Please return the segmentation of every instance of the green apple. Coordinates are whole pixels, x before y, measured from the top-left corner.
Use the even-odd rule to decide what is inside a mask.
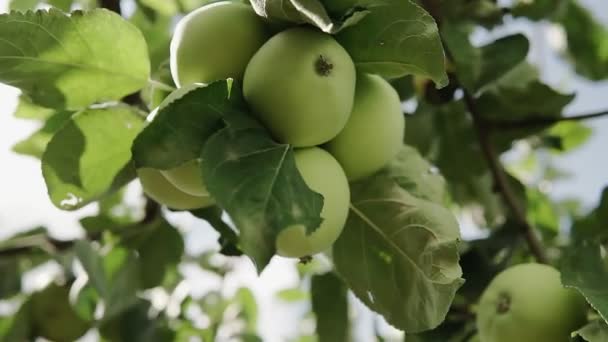
[[[80,317],[73,308],[69,300],[69,287],[52,284],[42,291],[34,293],[30,298],[28,303],[35,334],[46,339],[57,342],[70,342],[76,340],[87,332],[92,325]]]
[[[560,279],[560,273],[550,266],[530,263],[513,266],[502,272],[495,277],[484,292],[480,301],[477,317],[477,324],[481,342],[566,342],[570,340],[570,333],[583,325],[586,317],[586,305],[583,297],[574,290],[563,288]]]
[[[209,196],[194,196],[179,190],[164,177],[161,171],[149,168],[141,168],[137,170],[137,174],[142,185],[144,192],[151,198],[161,204],[165,205],[170,208],[180,210],[185,210],[201,208],[210,206],[214,204],[214,200]]]
[[[165,178],[178,189],[188,194],[195,196],[209,196],[209,193],[203,181],[201,168],[200,164],[200,160],[192,160],[170,170],[161,171]]]
[[[367,74],[359,74],[357,80],[354,104],[352,113],[344,129],[326,145],[327,150],[336,158],[343,168],[349,180],[354,181],[369,176],[384,167],[397,153],[403,144],[405,125],[405,121],[398,94],[390,84],[379,76]]]
[[[229,78],[242,79],[243,74],[250,59],[269,37],[270,33],[262,18],[258,16],[250,6],[241,2],[229,1],[222,1],[206,5],[190,13],[180,20],[176,27],[170,46],[170,62],[171,72],[176,85],[181,86],[193,83],[208,83]]]
[[[332,36],[311,28],[299,27],[284,31],[274,36],[260,48],[251,60],[245,72],[243,87],[244,95],[254,113],[279,142],[291,144],[296,147],[308,147],[322,144],[333,138],[344,128],[352,110],[355,89],[356,75],[354,64],[351,58],[345,50]]]
[[[295,150],[295,158],[296,166],[306,183],[312,190],[321,194],[325,198],[321,214],[322,222],[312,234],[307,235],[302,224],[288,227],[279,233],[276,243],[277,253],[282,256],[298,258],[320,253],[329,249],[339,236],[345,224],[349,209],[350,197],[350,190],[345,174],[338,162],[327,152],[319,148],[315,147]]]

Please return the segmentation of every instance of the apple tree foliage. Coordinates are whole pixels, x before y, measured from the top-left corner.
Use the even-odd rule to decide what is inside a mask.
[[[14,145],[14,152],[40,159],[50,201],[61,210],[75,210],[93,204],[98,213],[80,220],[86,238],[72,241],[55,240],[42,226],[0,241],[0,300],[12,308],[0,316],[0,341],[25,341],[37,336],[67,340],[93,328],[107,341],[180,341],[199,336],[204,341],[230,337],[245,341],[259,341],[256,296],[246,287],[228,295],[219,288],[196,295],[185,291],[180,264],[193,264],[221,280],[232,272],[234,258],[249,259],[260,274],[276,253],[275,238],[289,223],[317,227],[322,199],[299,178],[291,145],[277,143],[251,116],[238,88],[230,79],[194,89],[163,108],[148,126],[144,119],[174,87],[167,62],[174,20],[209,2],[205,0],[136,0],[131,2],[83,0],[11,0],[9,13],[0,15],[0,82],[22,90],[14,116],[39,123],[39,129]],[[537,260],[560,268],[562,285],[578,290],[589,303],[588,323],[572,334],[578,339],[593,342],[606,341],[608,334],[608,190],[604,190],[595,209],[582,208],[577,199],[556,202],[548,195],[546,184],[567,178],[551,158],[572,152],[585,143],[592,133],[590,126],[577,119],[564,120],[564,110],[577,96],[544,83],[535,65],[526,58],[533,47],[525,34],[509,33],[480,45],[471,43],[472,33],[509,27],[514,19],[561,28],[567,45],[559,57],[581,77],[594,82],[608,79],[608,30],[577,0],[513,1],[505,8],[490,0],[250,0],[256,13],[279,27],[309,25],[334,36],[352,58],[358,71],[377,74],[391,81],[407,108],[404,146],[384,170],[351,184],[350,212],[343,232],[328,256],[315,256],[311,263],[297,265],[302,284],[276,294],[288,303],[305,302],[310,310],[303,318],[317,322],[314,332],[293,330],[297,341],[349,341],[353,336],[350,307],[358,301],[401,332],[407,341],[469,341],[476,334],[475,311],[481,293],[495,275],[512,264]],[[126,186],[136,179],[136,167],[170,169],[204,154],[205,168],[222,172],[203,172],[208,189],[221,205],[188,212],[220,233],[215,249],[196,254],[185,250],[184,235],[167,216],[168,210],[149,199],[139,208],[125,202]],[[33,295],[23,289],[21,278],[31,270],[50,261],[63,270],[48,288]],[[463,242],[457,218],[470,217],[487,237]],[[63,333],[53,332],[32,308],[40,300],[54,317],[48,321]],[[170,306],[154,305],[149,294],[158,290],[171,296]],[[516,160],[505,164],[499,157],[517,146],[527,146],[514,152]],[[259,203],[259,193],[273,194],[277,201]],[[191,316],[198,309],[206,318],[204,325]],[[296,204],[301,212],[295,215],[288,208]],[[607,113],[579,116],[591,119]]]

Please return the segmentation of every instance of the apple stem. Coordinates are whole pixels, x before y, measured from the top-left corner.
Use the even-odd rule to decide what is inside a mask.
[[[311,262],[313,258],[311,257],[313,256],[303,256],[305,257],[301,257],[299,262],[301,262],[299,263],[305,265]]]
[[[317,73],[322,76],[329,76],[333,68],[333,64],[324,56],[323,55],[319,55],[319,57],[316,61],[315,66]]]

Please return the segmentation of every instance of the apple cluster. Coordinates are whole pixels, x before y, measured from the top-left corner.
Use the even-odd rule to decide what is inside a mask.
[[[242,92],[251,112],[277,142],[293,145],[296,166],[306,184],[325,198],[321,213],[322,223],[312,234],[306,234],[303,226],[286,227],[279,235],[276,242],[278,254],[290,257],[302,257],[322,252],[330,248],[342,231],[348,215],[350,199],[349,182],[356,182],[377,172],[394,157],[402,145],[405,123],[398,94],[389,83],[380,76],[358,72],[349,54],[331,35],[311,26],[300,26],[278,29],[267,22],[246,3],[223,1],[204,6],[188,14],[178,23],[171,43],[170,60],[171,74],[178,89],[162,103],[167,103],[194,87],[202,87],[217,80],[234,79],[242,88]],[[192,209],[212,205],[213,201],[200,176],[200,160],[194,160],[171,170],[139,169],[138,174],[145,191],[153,199],[174,209]]]

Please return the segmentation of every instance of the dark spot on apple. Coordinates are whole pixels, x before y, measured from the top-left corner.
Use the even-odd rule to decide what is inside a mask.
[[[510,310],[511,302],[511,298],[508,294],[503,292],[499,294],[498,302],[497,305],[496,309],[499,314],[503,314],[509,311]]]
[[[333,68],[333,64],[324,56],[323,55],[319,55],[319,56],[315,63],[315,68],[317,73],[321,76],[328,76],[330,75]]]

